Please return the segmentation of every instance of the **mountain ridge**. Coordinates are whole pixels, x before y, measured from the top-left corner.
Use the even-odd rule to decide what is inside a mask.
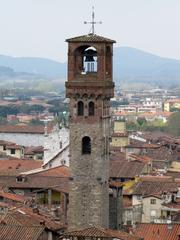
[[[174,82],[180,85],[180,60],[168,58],[161,57],[151,53],[141,50],[135,48],[125,47],[116,47],[114,50],[114,55],[113,59],[114,65],[114,77],[116,82],[123,79],[129,81],[138,81],[146,83],[150,78],[152,82],[158,82],[159,80],[168,82]],[[9,75],[13,77],[12,69],[15,77],[20,77],[23,72],[23,76],[27,75],[32,77],[51,78],[66,79],[67,67],[67,63],[63,63],[53,60],[47,58],[31,57],[15,57],[0,55],[0,76],[2,76],[2,67],[6,67],[11,69],[11,74]]]

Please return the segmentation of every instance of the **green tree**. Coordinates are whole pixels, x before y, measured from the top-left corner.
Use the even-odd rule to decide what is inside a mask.
[[[171,134],[175,136],[180,136],[180,112],[176,112],[172,114],[169,118],[167,124],[167,131]]]
[[[145,118],[141,117],[140,116],[137,120],[137,122],[140,127],[144,126],[147,122]]]

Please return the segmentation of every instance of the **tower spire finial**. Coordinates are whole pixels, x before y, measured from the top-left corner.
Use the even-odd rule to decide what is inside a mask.
[[[97,22],[95,20],[94,5],[92,8],[92,20],[90,22],[84,21],[84,24],[91,24],[91,34],[94,34],[95,32],[95,24],[102,24],[102,22],[101,21]]]

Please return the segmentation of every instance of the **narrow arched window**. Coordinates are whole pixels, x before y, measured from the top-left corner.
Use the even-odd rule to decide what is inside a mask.
[[[84,103],[81,101],[79,101],[77,105],[77,115],[79,116],[83,116],[84,114]]]
[[[89,116],[94,116],[94,102],[90,101],[92,102],[89,102]]]
[[[87,136],[86,136],[82,138],[82,154],[91,154],[91,139]]]

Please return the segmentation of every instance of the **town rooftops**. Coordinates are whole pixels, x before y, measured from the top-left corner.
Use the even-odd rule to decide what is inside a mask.
[[[54,177],[70,177],[70,172],[69,167],[65,166],[59,166],[55,167],[47,169],[42,169],[44,168],[39,169],[39,171],[33,172],[29,171],[31,172],[25,172],[21,174],[23,175],[27,175],[25,176],[30,175],[28,176],[32,175],[37,176]]]
[[[79,237],[84,238],[88,237],[87,238],[107,238],[111,239],[115,238],[121,240],[140,240],[143,238],[137,237],[135,236],[122,231],[107,229],[100,227],[88,227],[90,228],[79,229],[81,230],[76,230],[69,232],[65,232],[67,233],[63,234],[62,238],[69,238],[74,237],[78,238]]]
[[[39,239],[39,238],[43,232],[44,231],[44,227],[42,226],[19,226],[17,225],[15,226],[3,224],[1,225],[0,223],[0,239],[7,240],[13,239],[14,240],[35,240]]]
[[[113,43],[117,42],[113,40],[112,39],[106,38],[105,37],[90,33],[90,34],[79,36],[67,39],[66,38],[66,42],[84,42],[99,43]]]
[[[31,146],[29,147],[25,147],[25,155],[32,155],[36,153],[43,153],[44,151],[44,147],[42,146]]]
[[[137,236],[138,236],[144,239],[145,240],[157,240],[155,239],[162,240],[179,240],[180,230],[180,224],[166,224],[142,223],[135,226],[137,227],[133,229],[133,233]]]
[[[141,196],[150,195],[162,195],[160,194],[171,192],[171,193],[176,192],[178,192],[178,187],[180,187],[180,183],[173,182],[169,182],[161,181],[163,182],[153,181],[143,181],[136,183],[133,187],[133,194],[136,195],[143,195]]]
[[[126,145],[126,148],[138,148],[142,149],[140,148],[151,149],[158,149],[162,146],[161,145],[148,143],[139,141],[137,140],[132,139],[131,138],[130,143],[127,147]]]
[[[40,213],[42,212],[37,211],[37,213],[32,210],[31,208],[25,207],[19,207],[21,208],[17,208],[10,210],[7,214],[6,213],[2,219],[1,217],[0,226],[2,222],[8,225],[12,225],[31,226],[42,226],[45,228],[55,231],[63,228],[62,224],[56,222],[49,217],[44,214]]]
[[[0,160],[0,176],[15,176],[20,173],[22,172],[29,171],[33,169],[36,169],[41,167],[42,163],[40,160],[19,160],[15,159],[13,160],[9,160],[5,159],[7,160]]]
[[[113,160],[115,161],[110,161],[110,178],[134,178],[136,176],[141,174],[142,173],[145,166],[145,164],[139,161],[126,161],[128,160],[122,161],[117,161]]]
[[[44,126],[42,125],[37,126],[21,125],[1,125],[0,128],[0,133],[21,133],[38,134],[44,134],[45,130]]]
[[[9,192],[0,191],[0,197],[6,199],[17,202],[23,203],[26,199],[24,196],[16,194],[8,193]]]

